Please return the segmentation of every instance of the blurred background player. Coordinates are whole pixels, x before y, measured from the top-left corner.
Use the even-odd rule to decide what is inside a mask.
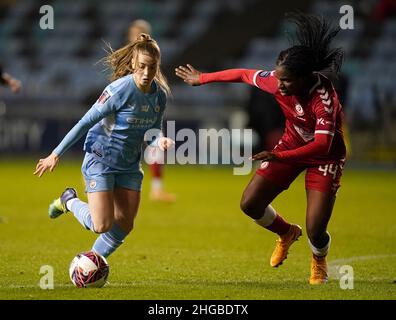
[[[296,13],[287,16],[297,27],[296,36],[297,44],[279,53],[275,71],[232,69],[211,73],[202,73],[189,65],[176,68],[176,75],[183,79],[187,84],[195,86],[215,82],[246,82],[274,95],[286,117],[286,130],[280,141],[271,152],[263,151],[253,156],[252,160],[262,160],[261,165],[244,191],[241,201],[241,209],[259,225],[279,235],[270,263],[271,267],[279,267],[287,257],[289,248],[302,234],[302,227],[287,222],[271,206],[272,201],[293,182],[301,172],[306,171],[305,182],[307,202],[306,225],[309,245],[312,251],[310,285],[326,283],[328,279],[328,272],[326,258],[330,246],[331,238],[326,229],[331,216],[345,161],[346,150],[343,137],[343,111],[335,90],[330,80],[319,72],[327,69],[338,75],[343,59],[343,49],[330,49],[331,42],[340,29],[331,27],[323,18]]]
[[[153,148],[149,146],[147,147],[153,150],[149,151],[153,161],[149,166],[152,177],[151,182],[150,196],[149,194],[150,199],[154,201],[173,202],[176,200],[176,195],[171,193],[165,192],[163,184],[163,172],[164,168],[163,164],[164,158],[164,153],[157,148]],[[130,24],[128,31],[128,42],[134,42],[140,33],[152,34],[152,28],[149,22],[145,20],[141,19],[137,19]]]
[[[82,171],[85,179],[88,204],[78,199],[76,191],[72,188],[68,188],[49,207],[49,218],[56,218],[65,213],[71,211],[80,223],[87,229],[100,234],[93,246],[92,250],[107,258],[112,253],[123,243],[125,238],[132,230],[139,206],[143,173],[141,166],[141,153],[146,131],[153,128],[162,129],[162,121],[166,103],[166,98],[170,93],[170,89],[160,69],[160,50],[156,42],[147,34],[140,34],[137,40],[109,54],[106,61],[112,69],[111,83],[105,89],[95,104],[71,130],[47,158],[39,160],[34,173],[40,177],[48,170],[53,171],[62,155],[88,131],[84,146],[85,156],[82,167]],[[158,138],[151,143],[164,150],[174,144],[172,140],[161,136],[159,131]]]
[[[285,120],[282,112],[279,108],[275,98],[271,95],[256,87],[252,86],[249,92],[249,98],[246,107],[246,111],[248,115],[248,122],[246,126],[252,129],[257,134],[259,141],[253,148],[253,153],[256,153],[264,149],[266,150],[271,149],[277,144],[283,133]]]
[[[1,65],[0,66],[0,84],[1,84],[8,87],[13,91],[11,92],[17,93],[20,91],[21,87],[21,81],[20,81],[9,74],[3,71],[3,69]]]

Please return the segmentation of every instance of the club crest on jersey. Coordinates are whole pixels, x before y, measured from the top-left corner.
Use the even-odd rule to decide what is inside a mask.
[[[98,100],[98,103],[103,104],[111,97],[111,93],[107,90],[105,90],[101,95]]]
[[[269,162],[267,161],[265,161],[261,163],[260,168],[261,169],[265,169],[269,166]]]
[[[157,105],[154,110],[156,110],[154,111],[158,113],[160,110],[160,106]]]
[[[296,112],[298,116],[302,116],[304,115],[304,111],[301,105],[300,104],[296,104],[295,107]]]

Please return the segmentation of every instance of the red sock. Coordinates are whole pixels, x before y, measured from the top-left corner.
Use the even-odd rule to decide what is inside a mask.
[[[266,227],[266,229],[278,234],[280,237],[288,232],[291,225],[287,222],[278,214],[277,213],[275,219],[272,224]]]
[[[162,174],[162,165],[157,163],[154,163],[150,165],[150,169],[152,174],[152,177],[157,178],[161,178]]]

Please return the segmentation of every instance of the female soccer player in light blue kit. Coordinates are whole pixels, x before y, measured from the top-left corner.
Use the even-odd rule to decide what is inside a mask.
[[[106,258],[119,247],[132,229],[139,205],[143,172],[141,168],[142,146],[147,130],[157,128],[159,133],[152,143],[163,151],[175,144],[172,140],[162,136],[160,131],[167,97],[170,93],[170,89],[160,69],[161,53],[156,41],[146,34],[141,34],[136,41],[125,46],[109,55],[106,60],[113,70],[112,77],[113,82],[107,86],[95,104],[71,130],[47,158],[39,160],[34,173],[40,177],[48,170],[53,171],[62,155],[88,131],[84,146],[85,156],[82,166],[82,171],[85,179],[88,204],[78,199],[76,192],[73,188],[68,188],[49,207],[49,218],[56,218],[62,214],[71,211],[80,223],[87,229],[100,234],[91,249]]]

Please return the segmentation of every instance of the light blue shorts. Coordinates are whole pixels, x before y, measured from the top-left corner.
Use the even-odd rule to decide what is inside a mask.
[[[100,162],[90,153],[86,153],[83,162],[81,170],[85,179],[86,187],[85,191],[89,193],[101,191],[111,191],[118,187],[129,189],[140,192],[143,178],[143,172],[139,170],[135,172],[122,172],[108,166]]]

